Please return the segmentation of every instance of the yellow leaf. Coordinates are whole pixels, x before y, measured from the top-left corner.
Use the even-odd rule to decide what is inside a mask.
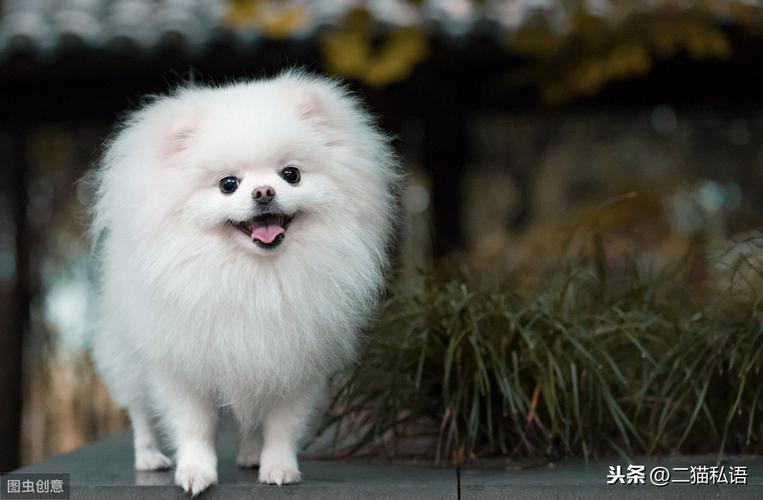
[[[235,28],[245,28],[253,25],[256,18],[258,7],[260,0],[235,0],[228,4],[227,10],[222,19],[224,23]]]
[[[369,44],[367,39],[358,33],[332,32],[323,37],[321,45],[327,68],[329,72],[356,79],[360,78],[365,74],[367,67]]]
[[[269,38],[285,38],[297,30],[307,26],[310,20],[310,14],[304,6],[296,5],[286,2],[268,2],[261,0],[236,0],[228,4],[228,9],[223,18],[224,23],[236,29],[259,29]]]
[[[415,66],[428,55],[428,40],[423,30],[418,27],[402,27],[391,30],[382,46],[375,51],[371,50],[370,30],[365,17],[357,11],[348,17],[345,26],[327,33],[320,42],[327,70],[333,73],[361,81],[371,86],[383,86],[407,78]]]

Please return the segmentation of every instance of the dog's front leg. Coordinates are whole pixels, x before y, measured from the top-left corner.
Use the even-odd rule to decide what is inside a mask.
[[[212,397],[193,389],[180,380],[165,378],[156,384],[157,403],[162,409],[165,424],[177,450],[175,481],[186,493],[196,496],[217,482],[217,460],[215,448],[215,441],[218,416],[218,409]]]
[[[317,400],[314,390],[305,392],[288,399],[279,399],[273,404],[265,415],[262,425],[263,448],[260,459],[259,480],[263,483],[280,485],[294,483],[300,481],[300,474],[297,461],[297,449],[299,441],[305,430],[308,419]]]

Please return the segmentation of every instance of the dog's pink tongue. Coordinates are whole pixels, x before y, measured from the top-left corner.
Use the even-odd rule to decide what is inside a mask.
[[[251,237],[254,240],[258,240],[266,244],[270,244],[281,234],[285,232],[284,228],[277,222],[269,223],[256,223],[255,221]]]

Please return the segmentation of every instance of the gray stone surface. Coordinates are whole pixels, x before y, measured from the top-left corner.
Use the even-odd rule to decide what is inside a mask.
[[[457,472],[455,468],[437,468],[422,466],[396,465],[354,461],[301,461],[303,483],[279,487],[258,484],[257,470],[241,469],[235,465],[233,440],[223,431],[218,444],[219,460],[218,469],[219,483],[198,498],[205,499],[271,499],[280,498],[343,499],[436,499],[457,498]],[[70,453],[53,458],[23,469],[19,472],[67,472],[71,474],[73,500],[97,498],[113,500],[128,499],[143,499],[188,498],[173,483],[173,472],[135,472],[132,465],[133,455],[129,433],[118,437],[100,441]]]
[[[569,461],[541,467],[520,469],[509,467],[501,460],[482,461],[478,464],[457,469],[358,461],[302,460],[303,484],[282,487],[261,485],[257,481],[257,471],[240,469],[234,464],[235,446],[231,431],[223,430],[219,440],[219,483],[199,498],[205,499],[282,498],[344,499],[425,499],[458,498],[465,500],[478,499],[588,499],[609,498],[626,499],[647,498],[651,500],[670,499],[763,499],[763,457],[743,456],[732,457],[719,464],[725,466],[745,466],[747,470],[747,484],[705,486],[671,483],[666,486],[607,484],[608,466],[620,465],[624,473],[628,463],[618,458],[586,464],[582,461]],[[23,472],[69,472],[72,479],[72,499],[106,498],[110,500],[185,498],[180,489],[174,486],[172,472],[135,472],[132,467],[133,457],[129,433],[100,441],[70,453],[24,468]],[[676,479],[689,479],[689,471],[673,472],[673,468],[688,467],[695,465],[715,465],[715,456],[692,456],[663,459],[634,459],[631,463],[644,465],[647,474],[653,467],[662,466],[671,471]]]
[[[634,458],[631,463],[645,466],[646,476],[644,485],[607,484],[608,467],[620,465],[622,472],[626,471],[628,463],[619,458],[594,462],[586,464],[581,461],[562,462],[536,468],[519,470],[508,467],[501,461],[493,461],[475,466],[464,467],[460,471],[461,500],[484,499],[520,499],[537,500],[564,499],[640,499],[647,498],[651,500],[672,499],[763,499],[763,457],[744,456],[732,457],[719,463],[727,470],[729,466],[747,466],[747,485],[701,485],[681,483],[669,483],[661,488],[649,484],[649,471],[655,467],[664,467],[670,471],[674,479],[690,479],[690,472],[681,470],[673,471],[673,468],[688,468],[694,465],[716,466],[716,456],[680,456],[663,459]]]

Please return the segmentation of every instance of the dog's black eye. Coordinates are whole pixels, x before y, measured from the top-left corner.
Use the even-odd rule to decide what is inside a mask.
[[[226,194],[230,194],[234,192],[239,186],[239,180],[235,177],[229,176],[220,180],[219,187],[222,193]]]
[[[282,170],[280,174],[283,179],[287,182],[291,184],[295,184],[299,182],[301,177],[299,169],[295,167],[287,167]]]

